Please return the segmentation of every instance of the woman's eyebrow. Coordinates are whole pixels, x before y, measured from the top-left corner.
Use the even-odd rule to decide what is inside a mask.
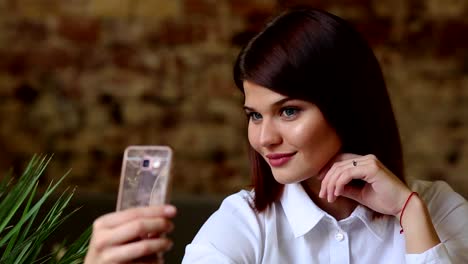
[[[255,110],[252,108],[244,105],[243,107],[244,111],[248,112],[252,112]]]
[[[273,107],[276,107],[280,106],[289,101],[294,100],[293,98],[286,97],[277,101],[272,104]],[[250,107],[246,105],[243,106],[244,111],[255,111],[254,108]]]

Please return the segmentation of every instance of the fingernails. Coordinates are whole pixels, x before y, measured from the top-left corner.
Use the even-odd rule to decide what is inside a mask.
[[[172,215],[176,213],[176,209],[175,207],[171,205],[167,205],[166,207],[165,205],[164,212],[165,213],[171,215]]]

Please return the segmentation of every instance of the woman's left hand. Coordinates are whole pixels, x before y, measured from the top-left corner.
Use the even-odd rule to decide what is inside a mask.
[[[329,170],[328,170],[323,178],[319,195],[320,198],[327,198],[328,202],[334,202],[338,196],[343,196],[354,200],[377,212],[398,217],[401,210],[405,202],[411,191],[401,180],[390,171],[373,155],[369,155],[361,156],[353,154],[340,154]],[[363,187],[357,187],[348,184],[355,179],[363,180],[365,183]]]

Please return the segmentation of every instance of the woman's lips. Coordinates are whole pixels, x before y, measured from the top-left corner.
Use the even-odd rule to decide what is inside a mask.
[[[279,167],[285,165],[288,161],[292,159],[292,157],[297,153],[295,152],[291,153],[274,153],[266,155],[267,160],[268,158],[269,164],[273,167]]]

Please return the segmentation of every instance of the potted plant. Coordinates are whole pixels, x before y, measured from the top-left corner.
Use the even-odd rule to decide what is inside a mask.
[[[45,208],[45,203],[57,189],[66,175],[62,176],[56,183],[51,182],[43,192],[39,193],[38,188],[40,178],[51,160],[51,156],[34,156],[30,161],[20,176],[16,179],[10,172],[0,180],[0,263],[14,264],[19,263],[58,263],[62,264],[75,263],[81,263],[87,250],[91,232],[91,227],[86,228],[82,235],[68,245],[62,244],[54,252],[44,252],[43,245],[59,226],[71,216],[77,209],[67,212],[69,203],[75,192],[68,188],[59,195],[50,208]]]

